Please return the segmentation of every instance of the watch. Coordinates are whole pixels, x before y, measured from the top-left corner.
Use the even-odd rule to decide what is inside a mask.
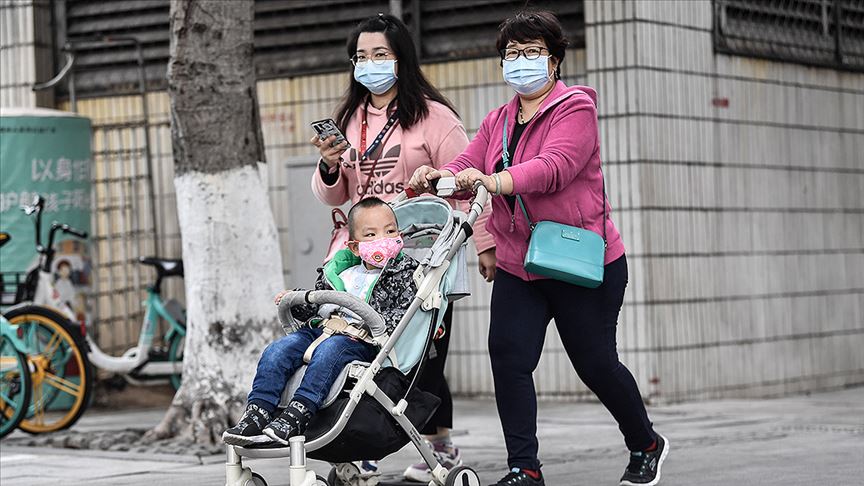
[[[335,174],[338,170],[342,160],[340,157],[340,161],[331,168],[322,158],[319,161],[318,167],[322,174],[330,175]]]

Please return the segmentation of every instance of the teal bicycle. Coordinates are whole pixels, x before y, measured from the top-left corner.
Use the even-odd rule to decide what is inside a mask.
[[[27,347],[19,338],[11,323],[0,314],[0,438],[4,437],[13,431],[27,415],[31,400],[32,388],[32,380],[27,355]]]
[[[32,433],[51,432],[69,427],[76,422],[88,405],[95,368],[119,374],[127,382],[135,384],[156,379],[168,379],[176,389],[180,385],[185,338],[185,310],[176,300],[163,300],[160,289],[164,278],[184,276],[182,260],[141,257],[138,262],[155,268],[157,275],[155,283],[147,289],[144,318],[137,345],[127,350],[120,356],[112,356],[102,351],[86,330],[84,323],[74,323],[75,317],[68,303],[63,301],[55,288],[51,271],[54,254],[53,245],[55,234],[61,232],[84,239],[87,234],[63,224],[53,223],[48,234],[47,244],[41,244],[41,215],[45,200],[37,195],[32,205],[23,207],[26,214],[35,216],[36,250],[40,256],[39,265],[24,278],[15,278],[15,291],[3,293],[13,298],[5,300],[1,304],[11,305],[5,316],[28,347],[30,365],[46,372],[32,373],[33,398],[29,413],[19,425],[22,430]],[[161,321],[168,325],[159,341],[156,336]],[[58,411],[57,403],[71,404]]]

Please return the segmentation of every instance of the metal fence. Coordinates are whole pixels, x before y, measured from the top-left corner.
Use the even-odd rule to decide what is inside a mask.
[[[864,71],[864,2],[857,0],[714,0],[714,47],[717,52],[858,71]]]
[[[102,121],[93,124],[93,235],[91,239],[94,256],[94,289],[91,298],[95,318],[93,330],[101,346],[112,352],[122,352],[137,341],[137,336],[143,317],[142,298],[148,275],[138,268],[138,257],[158,253],[157,225],[152,216],[153,203],[148,166],[148,146],[145,142],[144,131],[149,129],[143,117],[135,117],[128,120]]]

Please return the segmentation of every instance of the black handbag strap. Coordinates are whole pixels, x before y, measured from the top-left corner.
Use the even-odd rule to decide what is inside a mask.
[[[605,177],[601,167],[599,167],[601,174],[603,203],[603,234],[604,248],[607,244],[607,221],[608,217],[607,210],[607,198],[605,188]],[[507,146],[507,117],[505,113],[504,120],[502,151],[502,160],[505,171],[510,165],[510,155]],[[526,207],[521,196],[517,194],[516,197],[522,211],[529,226],[530,231],[533,231],[536,226],[531,220]],[[582,223],[583,229],[585,224],[580,212],[580,219],[582,219]]]

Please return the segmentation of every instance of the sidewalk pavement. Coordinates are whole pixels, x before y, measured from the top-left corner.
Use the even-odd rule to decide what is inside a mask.
[[[648,409],[657,430],[670,438],[671,452],[663,470],[663,485],[717,485],[850,486],[864,483],[864,387],[835,392],[768,400],[725,400],[652,407]],[[0,482],[1,486],[80,485],[202,485],[215,486],[224,484],[223,455],[205,457],[10,446],[0,443]],[[610,416],[598,403],[542,403],[540,407],[538,432],[547,485],[616,485],[628,459],[620,434]],[[465,462],[480,473],[483,484],[493,483],[505,473],[506,454],[494,403],[488,400],[460,400],[456,402],[454,440],[461,449]],[[86,414],[75,427],[80,431],[152,426],[162,417],[163,409]],[[287,460],[249,460],[243,462],[264,476],[270,485],[287,485]],[[407,447],[381,463],[385,480],[398,478],[406,466],[419,460],[416,451]],[[326,477],[330,465],[310,460],[316,472]]]

